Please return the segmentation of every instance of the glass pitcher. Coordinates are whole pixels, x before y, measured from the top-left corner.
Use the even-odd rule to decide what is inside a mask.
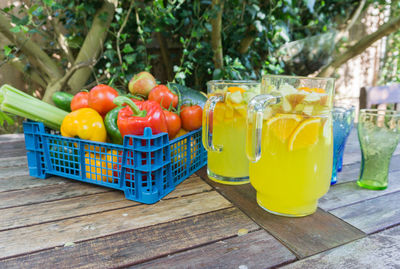
[[[221,81],[210,81],[207,83],[208,93],[208,99],[204,107],[203,114],[203,144],[208,153],[208,163],[207,170],[209,178],[220,183],[234,185],[249,183],[249,163],[245,153],[247,104],[250,99],[260,93],[260,83],[256,81]]]
[[[317,210],[318,199],[328,191],[331,179],[333,155],[332,115],[334,79],[330,78],[315,78],[267,75],[262,78],[261,89],[261,94],[251,99],[248,106],[246,150],[250,162],[249,167],[250,182],[257,192],[257,203],[265,210],[275,214],[286,216],[305,216],[313,213]]]

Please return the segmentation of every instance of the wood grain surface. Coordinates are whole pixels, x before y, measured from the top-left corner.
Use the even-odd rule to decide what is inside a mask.
[[[201,247],[154,260],[131,268],[267,268],[296,260],[296,258],[289,250],[285,248],[274,238],[266,232],[262,230],[231,238]]]
[[[363,188],[357,185],[356,181],[349,182],[341,184],[331,187],[328,193],[319,200],[319,205],[322,209],[326,210],[330,210],[352,204],[362,201],[370,199],[391,193],[396,192],[400,190],[400,170],[389,174],[389,181],[388,188],[384,190],[371,190]]]
[[[374,198],[366,200],[330,211],[334,215],[344,220],[354,226],[367,233],[373,233],[387,228],[396,225],[400,224],[400,208],[399,204],[400,198],[400,191],[391,193]]]
[[[365,269],[388,268],[399,268],[400,254],[400,226],[395,227],[384,231],[336,248],[297,262],[288,265],[282,268],[289,269],[305,269],[348,268],[361,268]]]
[[[220,184],[208,179],[205,167],[197,173],[217,190],[258,224],[265,229],[291,249],[298,257],[303,258],[326,250],[354,240],[363,237],[365,234],[354,227],[326,212],[320,209],[315,213],[309,216],[300,218],[290,218],[274,215],[267,212],[257,205],[255,189],[249,184],[234,186]]]
[[[258,226],[237,209],[229,208],[208,213],[189,217],[165,223],[133,230],[83,242],[67,247],[60,246],[39,252],[0,261],[0,268],[89,268],[106,268],[130,265],[148,261],[152,259],[170,255],[176,252],[236,237],[239,229],[246,229],[250,232],[257,230]],[[293,259],[286,249],[270,238],[270,243],[274,244],[277,248],[274,253],[279,253],[282,261],[289,261]]]
[[[51,177],[45,180],[29,177],[23,134],[0,136],[0,168],[0,268],[108,268],[112,267],[153,268],[267,268],[284,266],[288,268],[397,268],[400,258],[400,179],[400,145],[396,150],[391,163],[388,189],[383,191],[372,191],[360,188],[354,183],[358,176],[361,157],[355,128],[349,138],[345,151],[343,171],[338,175],[338,182],[320,201],[320,208],[311,216],[300,218],[286,218],[267,213],[256,204],[254,189],[249,185],[229,186],[216,183],[207,179],[205,167],[181,184],[164,199],[152,206],[126,200],[122,192],[59,177]]]

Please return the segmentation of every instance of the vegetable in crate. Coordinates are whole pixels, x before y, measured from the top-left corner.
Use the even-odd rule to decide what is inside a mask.
[[[109,138],[112,143],[117,144],[121,144],[123,143],[123,139],[121,134],[118,128],[117,119],[118,121],[118,115],[119,111],[123,108],[122,106],[118,106],[107,113],[104,119],[104,122],[107,133]]]
[[[202,108],[198,105],[182,105],[180,115],[181,117],[183,130],[184,129],[187,131],[192,131],[198,129],[202,126]]]
[[[78,93],[73,97],[73,98],[70,105],[71,111],[73,111],[77,110],[81,108],[89,108],[88,100],[89,94],[89,92],[87,91],[82,91]]]
[[[176,137],[181,128],[181,119],[176,113],[169,111],[165,110],[163,111],[166,119],[168,131],[169,139],[171,140]]]
[[[34,121],[41,122],[48,127],[57,130],[59,130],[63,120],[69,113],[54,106],[44,102],[29,95],[9,85],[5,84],[0,89],[0,110],[8,113],[26,118]],[[5,114],[1,114],[0,118],[5,117]]]
[[[89,179],[111,183],[118,183],[118,179],[114,177],[114,182],[113,181],[113,166],[118,163],[118,150],[108,150],[106,154],[96,154],[92,152],[87,152],[85,155],[85,164],[86,178]]]
[[[133,94],[138,94],[143,96],[146,97],[148,96],[150,92],[157,84],[155,79],[150,73],[143,71],[133,76],[128,85],[128,87],[129,91]]]
[[[102,117],[101,118],[100,114],[93,109],[89,108],[82,108],[68,114],[64,119],[61,126],[61,135],[68,137],[73,137],[77,136],[82,139],[100,142],[106,142],[106,132]]]
[[[167,86],[163,85],[157,85],[157,86],[153,88],[149,94],[148,99],[148,100],[157,102],[158,103],[163,107],[168,110],[171,106],[175,108],[178,104],[178,96],[170,90]]]
[[[99,84],[91,89],[89,92],[88,99],[88,103],[89,107],[97,111],[101,116],[105,116],[109,111],[116,107],[116,106],[113,102],[114,98],[118,96],[118,92],[110,86],[102,84]]]
[[[145,127],[151,127],[153,134],[164,132],[168,132],[167,124],[163,110],[161,106],[157,103],[153,101],[133,101],[127,97],[123,96],[119,96],[114,99],[114,103],[119,106],[126,104],[124,108],[119,111],[118,116],[117,124],[123,138],[126,135],[143,135]]]
[[[55,105],[59,108],[63,109],[64,111],[71,112],[71,110],[70,106],[74,96],[72,94],[65,92],[56,92],[52,95],[52,99]]]
[[[167,87],[173,91],[178,92],[179,92],[180,98],[180,102],[184,102],[189,101],[198,105],[202,107],[203,108],[207,100],[207,97],[201,92],[179,84],[173,83],[168,83]]]

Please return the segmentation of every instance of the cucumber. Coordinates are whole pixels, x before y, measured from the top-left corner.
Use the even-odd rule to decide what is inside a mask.
[[[74,95],[71,94],[66,92],[56,92],[52,95],[52,99],[55,105],[59,108],[65,110],[63,111],[71,112],[70,104],[74,96]]]
[[[193,104],[201,106],[203,109],[207,99],[207,97],[201,92],[182,85],[174,83],[168,83],[168,88],[175,91],[179,91],[180,95],[180,103],[185,103],[185,101],[191,101]]]

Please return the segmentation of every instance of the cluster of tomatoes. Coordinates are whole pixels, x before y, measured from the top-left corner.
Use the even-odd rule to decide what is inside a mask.
[[[153,101],[159,104],[163,108],[163,112],[167,123],[169,138],[172,139],[191,131],[195,130],[201,127],[202,123],[202,110],[201,106],[192,103],[192,100],[179,100],[179,94],[173,91],[166,86],[160,84],[151,89],[147,96],[143,95],[128,95],[128,97],[132,97],[134,101],[139,99]],[[76,94],[72,99],[70,106],[72,111],[87,107],[93,108],[95,110],[104,118],[109,111],[116,107],[113,101],[119,94],[115,89],[107,85],[101,84],[96,86],[89,91],[83,91]]]

